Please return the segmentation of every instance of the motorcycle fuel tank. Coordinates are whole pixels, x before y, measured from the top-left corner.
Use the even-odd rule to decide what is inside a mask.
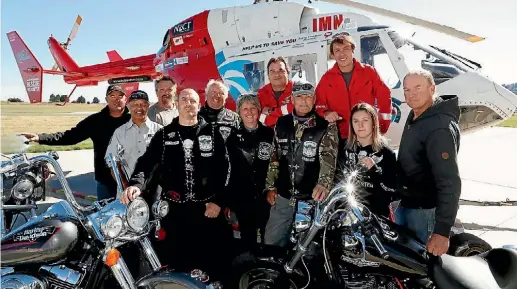
[[[65,202],[59,202],[54,205],[45,213],[37,217],[23,225],[15,229],[1,239],[1,266],[5,267],[54,262],[65,258],[67,254],[75,245],[79,239],[78,222],[68,214],[69,205]]]
[[[386,219],[380,219],[383,228],[391,238],[384,237],[382,241],[383,245],[388,252],[388,256],[385,260],[378,256],[378,251],[373,243],[369,240],[367,240],[366,244],[368,252],[378,257],[377,259],[380,264],[384,265],[383,268],[399,275],[401,274],[411,276],[427,276],[427,269],[426,249],[425,245],[417,239],[414,233]]]

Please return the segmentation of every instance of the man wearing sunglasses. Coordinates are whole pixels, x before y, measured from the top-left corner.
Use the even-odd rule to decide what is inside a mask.
[[[36,134],[32,133],[22,133],[30,141],[46,145],[74,145],[91,137],[93,143],[95,180],[97,181],[97,199],[100,200],[115,196],[117,186],[104,160],[105,153],[111,138],[115,130],[130,119],[129,109],[126,106],[126,96],[123,88],[119,85],[110,85],[106,92],[106,99],[107,105],[101,111],[91,115],[82,120],[74,127],[64,132]]]
[[[283,246],[287,245],[293,222],[295,208],[297,200],[325,200],[333,183],[338,145],[338,131],[335,123],[330,123],[316,113],[314,105],[314,88],[312,84],[304,82],[295,82],[293,86],[292,101],[294,108],[292,113],[279,118],[275,127],[274,147],[272,152],[266,181],[267,193],[267,200],[271,206],[270,217],[265,230],[265,243],[269,245]]]
[[[258,90],[258,97],[262,108],[262,112],[259,118],[260,121],[267,126],[273,127],[276,123],[279,117],[292,113],[293,106],[290,100],[291,96],[293,83],[288,79],[289,71],[287,64],[282,56],[275,58],[271,58],[267,64],[268,76],[270,83]]]
[[[318,113],[330,122],[336,122],[339,128],[340,136],[342,140],[348,138],[348,130],[351,108],[358,103],[365,102],[377,108],[379,115],[380,129],[382,134],[386,133],[391,122],[391,111],[392,107],[390,90],[384,83],[375,69],[367,64],[362,64],[354,58],[355,42],[353,38],[347,33],[340,33],[334,37],[330,45],[330,54],[336,62],[334,66],[323,75],[316,89],[316,108]]]
[[[147,116],[150,105],[148,96],[146,92],[141,90],[136,90],[130,94],[128,106],[131,113],[131,118],[128,122],[116,129],[112,137],[106,152],[106,157],[110,153],[116,158],[117,164],[120,174],[124,190],[128,185],[128,180],[133,172],[138,159],[145,151],[155,133],[164,126],[153,121]]]

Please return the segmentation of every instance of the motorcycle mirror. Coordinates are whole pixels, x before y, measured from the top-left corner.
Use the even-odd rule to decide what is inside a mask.
[[[6,154],[11,154],[24,152],[31,146],[29,143],[28,139],[26,138],[22,135],[12,134],[8,134],[10,135],[5,135],[1,137],[1,153]]]

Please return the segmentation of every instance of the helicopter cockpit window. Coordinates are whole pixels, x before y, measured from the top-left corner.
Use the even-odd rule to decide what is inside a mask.
[[[167,30],[164,36],[162,44],[162,47],[167,48],[170,46],[171,39],[170,38],[170,30],[171,29]]]
[[[265,67],[264,62],[255,62],[249,63],[244,65],[243,69],[243,73],[246,80],[248,84],[250,93],[257,93],[260,88],[264,86],[265,74]]]
[[[390,32],[390,36],[395,43],[400,43],[403,45],[397,45],[398,50],[403,56],[406,64],[409,70],[426,70],[432,73],[437,85],[462,73],[460,69],[454,65],[436,57],[409,42],[394,32]]]
[[[382,43],[378,35],[369,35],[361,37],[361,62],[372,66],[376,69],[379,74],[381,78],[388,87],[392,89],[401,87],[401,82],[390,60],[385,48]]]

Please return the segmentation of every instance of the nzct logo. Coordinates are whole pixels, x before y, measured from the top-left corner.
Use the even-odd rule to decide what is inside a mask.
[[[193,31],[193,20],[189,20],[178,24],[173,27],[173,35],[178,35],[188,33]]]

